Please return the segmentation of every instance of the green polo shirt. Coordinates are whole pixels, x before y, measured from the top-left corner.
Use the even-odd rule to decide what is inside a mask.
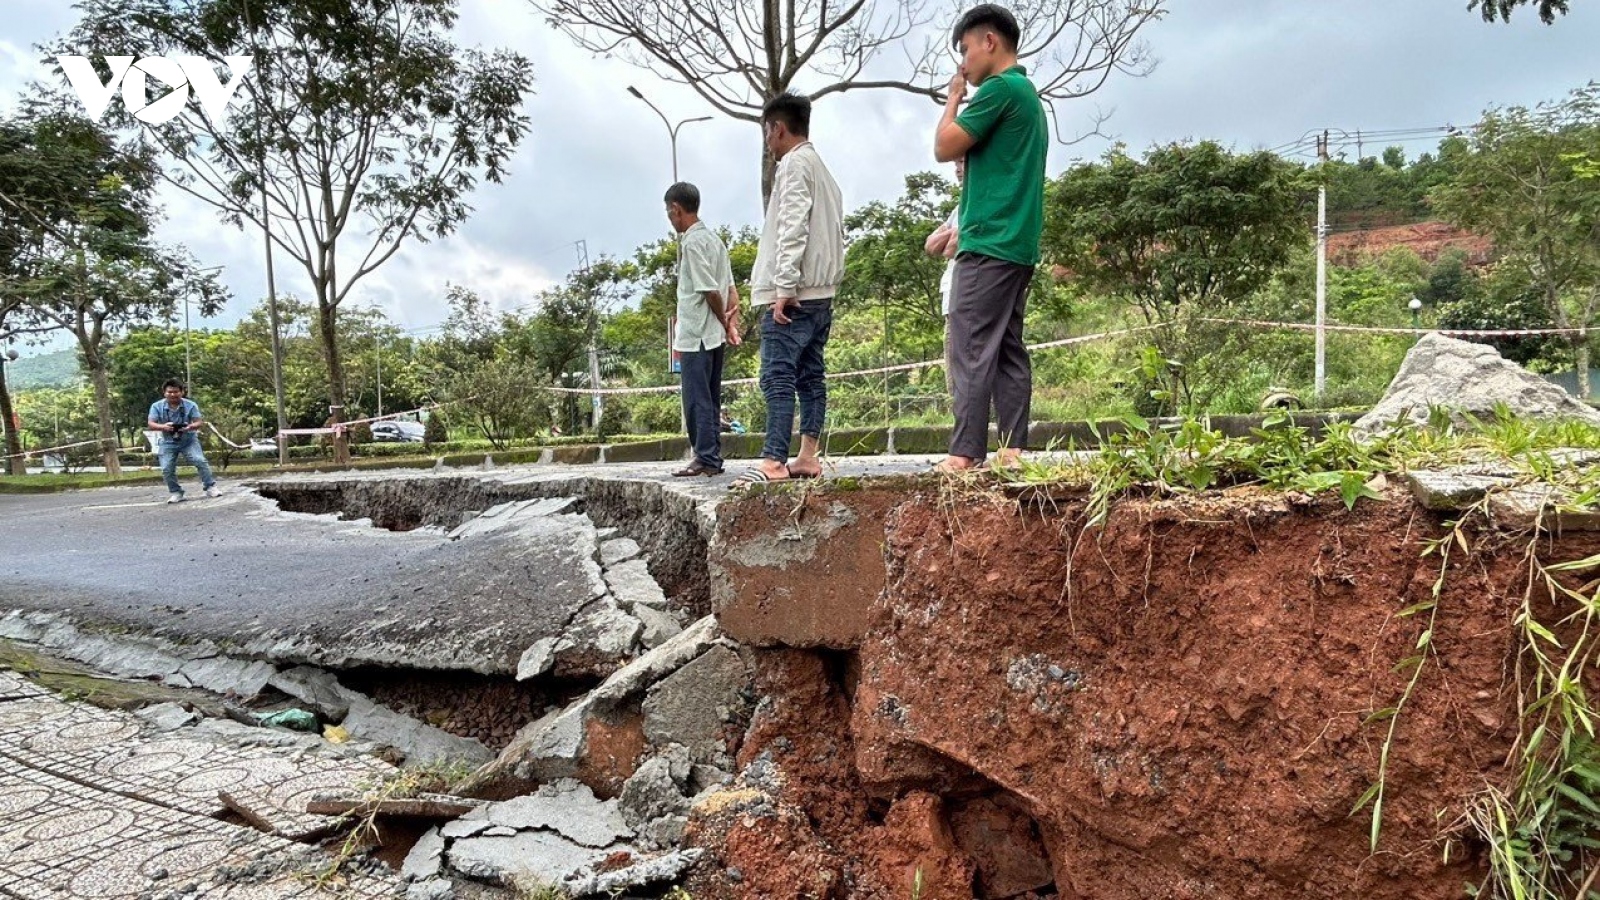
[[[1043,223],[1045,173],[1048,132],[1044,108],[1024,68],[1019,65],[984,80],[956,121],[975,141],[966,157],[966,174],[959,207],[961,227],[958,251],[972,252],[1026,266],[1036,265],[1040,258],[1039,244]]]

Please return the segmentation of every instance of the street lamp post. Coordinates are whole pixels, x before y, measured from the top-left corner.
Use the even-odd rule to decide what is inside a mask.
[[[661,110],[650,101],[635,87],[629,85],[628,92],[648,105],[662,120],[668,130],[672,157],[672,173],[673,183],[679,182],[676,146],[676,138],[678,130],[684,125],[696,122],[710,121],[712,117],[704,116],[685,119],[674,125]]]
[[[1414,331],[1420,330],[1420,312],[1423,306],[1423,302],[1419,298],[1412,296],[1408,304],[1412,318],[1412,327]]]

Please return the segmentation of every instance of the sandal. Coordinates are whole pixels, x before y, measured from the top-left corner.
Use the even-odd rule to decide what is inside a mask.
[[[790,480],[790,478],[775,478],[771,476],[764,470],[758,466],[752,466],[735,478],[729,485],[730,491],[741,491],[746,490],[758,484],[773,483],[779,483]]]

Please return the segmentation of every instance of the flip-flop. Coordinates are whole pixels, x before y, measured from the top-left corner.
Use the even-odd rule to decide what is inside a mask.
[[[744,491],[757,484],[772,483],[780,483],[791,479],[788,478],[773,478],[758,466],[753,466],[740,474],[729,485],[730,491]]]

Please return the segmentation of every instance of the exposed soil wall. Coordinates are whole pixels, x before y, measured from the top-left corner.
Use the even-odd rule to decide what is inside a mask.
[[[1484,852],[1452,827],[1470,797],[1487,783],[1501,784],[1518,724],[1515,621],[1527,583],[1524,537],[1477,532],[1471,556],[1457,550],[1445,576],[1432,638],[1437,651],[1398,717],[1377,854],[1368,851],[1369,813],[1350,810],[1375,779],[1388,722],[1366,722],[1370,713],[1397,704],[1411,674],[1393,667],[1414,652],[1429,617],[1395,615],[1430,596],[1441,564],[1423,548],[1443,534],[1441,522],[1397,490],[1348,512],[1335,500],[1313,503],[1249,492],[1174,501],[1120,503],[1103,528],[1084,530],[1079,502],[1008,499],[926,485],[898,491],[884,519],[883,578],[858,639],[843,653],[773,649],[757,654],[763,700],[741,754],[747,790],[698,811],[690,836],[711,851],[695,897],[1077,897],[1101,900],[1188,898],[1456,898],[1485,872]],[[757,578],[724,559],[730,548],[795,526],[794,510],[840,506],[882,511],[889,495],[870,490],[778,502],[768,496],[743,501],[718,535],[714,567],[734,580],[725,599],[738,621],[805,647],[804,614],[768,628],[740,591],[746,577],[767,597],[790,563],[776,562]],[[1546,540],[1541,553],[1553,561],[1600,551],[1600,536],[1585,532]],[[810,578],[827,569],[825,541],[795,569]],[[1443,840],[1459,839],[1446,865]],[[791,602],[806,603],[800,581]]]

